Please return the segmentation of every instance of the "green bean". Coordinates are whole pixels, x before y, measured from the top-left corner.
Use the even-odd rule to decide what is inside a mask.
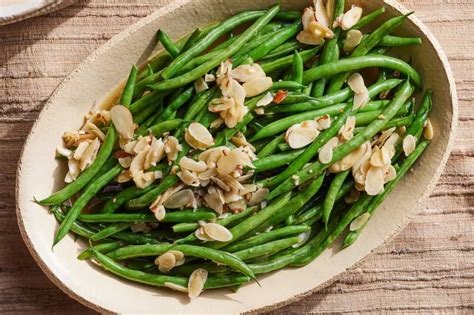
[[[71,229],[72,232],[78,235],[86,238],[90,238],[92,235],[96,233],[96,231],[77,222],[73,222]],[[61,211],[59,206],[55,205],[50,208],[50,210],[54,215],[56,219],[59,223],[63,222],[65,217],[64,213]]]
[[[99,231],[90,237],[90,239],[94,241],[98,241],[103,239],[109,237],[114,234],[129,228],[132,224],[128,223],[116,223],[118,224],[113,224]]]
[[[183,52],[188,50],[195,45],[195,44],[201,37],[201,36],[205,35],[202,28],[196,28],[195,30],[186,41],[182,49]]]
[[[254,207],[250,207],[248,208],[247,208],[243,211],[239,213],[232,214],[225,218],[219,219],[215,222],[223,226],[228,226],[245,218],[254,213],[254,212],[256,208]],[[181,239],[176,240],[175,243],[178,244],[193,242],[198,240],[194,233],[192,233],[186,237]],[[197,230],[198,226],[196,226]]]
[[[387,47],[396,47],[414,45],[418,45],[422,44],[422,39],[419,37],[399,37],[397,36],[385,35],[379,43],[380,46]]]
[[[100,213],[107,214],[113,213],[119,208],[127,201],[134,198],[141,196],[152,189],[154,187],[150,185],[144,189],[134,186],[129,187],[120,192],[111,199],[107,201],[100,211]]]
[[[323,77],[329,77],[336,74],[369,67],[381,67],[396,70],[410,78],[417,87],[421,88],[422,84],[420,75],[407,63],[399,59],[387,56],[373,55],[366,56],[346,58],[329,64],[322,65],[304,72],[303,84],[307,84]]]
[[[351,170],[346,170],[335,175],[330,185],[327,193],[323,203],[322,214],[322,219],[327,229],[328,221],[332,210],[336,201],[337,194]]]
[[[333,137],[337,135],[337,134],[341,128],[345,123],[351,112],[352,108],[352,103],[348,103],[335,121],[331,125],[328,129],[320,133],[316,138],[311,145],[306,148],[302,154],[297,157],[285,170],[270,180],[265,183],[265,187],[274,187],[290,177],[296,172],[302,169],[306,163],[308,163],[317,153],[319,149]]]
[[[142,111],[146,108],[149,107],[163,98],[163,93],[157,91],[153,91],[145,95],[133,103],[132,103],[130,107],[130,111],[134,114],[140,113]],[[139,84],[136,84],[136,89],[138,88]]]
[[[295,81],[278,81],[273,83],[269,90],[296,90],[301,89],[305,86]]]
[[[265,73],[270,73],[277,70],[284,69],[288,67],[292,64],[293,55],[288,55],[290,56],[283,57],[275,60],[264,62],[260,64]],[[311,58],[315,56],[318,51],[319,51],[320,47],[316,47],[316,48],[305,50],[300,52],[301,57],[302,57],[304,62],[308,61]]]
[[[191,86],[186,89],[182,90],[183,89],[178,89],[175,93],[173,99],[160,115],[157,120],[157,122],[161,122],[166,121],[170,117],[172,113],[176,112],[180,107],[190,100],[194,93],[194,88],[195,87]]]
[[[356,57],[361,57],[368,54],[373,48],[377,46],[384,36],[389,34],[403,22],[405,21],[409,14],[408,15],[398,16],[384,22],[384,23],[368,36],[356,47],[347,60],[351,60],[356,63],[358,62]],[[339,90],[350,75],[350,71],[358,69],[357,67],[353,69],[349,69],[343,73],[337,75],[332,79],[328,89],[328,93]],[[414,75],[411,78],[418,87],[421,87],[421,78],[411,66],[402,66],[401,68],[408,70],[407,76]],[[379,65],[376,66],[390,68],[389,66]],[[399,70],[398,68],[393,70]]]
[[[169,79],[184,65],[194,57],[198,55],[202,52],[223,35],[234,29],[239,25],[252,20],[259,19],[263,16],[265,16],[264,23],[260,24],[252,29],[251,36],[242,36],[236,41],[240,41],[244,44],[251,37],[274,16],[276,12],[270,14],[269,18],[265,17],[269,14],[270,10],[266,12],[262,11],[246,11],[233,16],[221,23],[200,40],[192,47],[175,58],[168,66],[162,74],[163,79]],[[273,9],[278,12],[278,7]]]
[[[169,250],[181,251],[186,256],[191,256],[213,261],[230,266],[235,269],[252,278],[256,278],[253,273],[242,260],[235,256],[226,252],[201,246],[181,244],[183,245],[159,244],[161,245],[139,245],[122,247],[107,254],[107,256],[115,260],[120,260],[137,257],[158,256]]]
[[[284,138],[285,134],[284,133],[276,137],[265,145],[260,151],[258,151],[257,156],[260,160],[261,159],[274,153],[277,149],[279,144],[284,142]]]
[[[172,229],[174,233],[182,233],[194,231],[199,228],[199,224],[197,223],[179,223],[172,226]]]
[[[296,51],[295,50],[293,57],[293,69],[292,73],[293,73],[292,81],[296,82],[300,84],[302,83],[303,77],[304,68],[303,67],[303,59],[302,59],[300,54]]]
[[[129,259],[131,260],[127,260],[125,264],[127,268],[128,268],[145,272],[152,272],[156,270],[157,268],[153,261],[141,259]]]
[[[162,137],[163,133],[171,131],[181,126],[185,121],[185,120],[176,118],[178,119],[173,119],[161,122],[156,124],[152,126],[146,130],[137,134],[144,136],[150,133],[157,137]]]
[[[301,237],[295,236],[296,237],[291,237],[277,240],[245,249],[232,253],[234,255],[244,261],[260,256],[273,254],[301,242]]]
[[[96,261],[98,261],[103,268],[119,276],[132,281],[157,286],[165,286],[167,282],[182,286],[187,287],[188,278],[147,273],[140,271],[127,268],[122,265],[117,263],[112,259],[105,255],[100,253],[92,247],[93,254]],[[207,289],[216,288],[229,286],[233,286],[240,283],[244,283],[250,281],[249,277],[241,276],[235,276],[228,275],[224,276],[220,276],[215,278],[209,277],[203,286]]]
[[[233,253],[267,243],[288,236],[302,233],[310,230],[311,228],[307,226],[303,225],[293,225],[280,228],[259,234],[249,238],[239,241],[224,248],[223,250]]]
[[[113,237],[111,238],[123,241],[130,244],[157,244],[161,243],[160,241],[153,237],[146,235],[129,232],[119,232],[111,236]]]
[[[286,21],[293,21],[297,20],[301,18],[301,14],[299,11],[293,10],[281,10],[276,14],[275,19],[278,19]]]
[[[117,135],[116,131],[114,127],[109,127],[108,131],[94,162],[73,182],[69,184],[65,187],[58,191],[54,193],[45,199],[39,201],[40,204],[45,205],[51,205],[58,204],[62,203],[70,198],[88,184],[95,174],[100,170],[111,154],[114,146]]]
[[[81,214],[78,219],[83,222],[133,222],[137,223],[142,222],[158,222],[153,214],[137,213],[114,213],[110,214]],[[195,211],[184,211],[180,210],[182,211],[167,212],[163,220],[159,222],[195,222],[199,220],[209,220],[217,218],[214,212]]]
[[[385,185],[384,190],[380,195],[374,196],[368,205],[363,213],[367,213],[371,216],[375,210],[379,208],[379,207],[386,197],[390,194],[401,179],[409,170],[424,151],[428,145],[430,141],[424,140],[418,144],[414,151],[405,159],[398,170],[395,179]],[[343,244],[343,248],[347,247],[353,244],[356,240],[367,223],[356,230],[350,232],[345,238]]]
[[[76,220],[82,210],[87,204],[96,194],[98,192],[114,178],[122,171],[122,167],[120,165],[116,165],[106,173],[100,177],[97,181],[86,186],[83,192],[66,215],[64,220],[59,227],[56,233],[54,240],[53,246],[57,244],[69,231],[71,227]]]
[[[284,56],[300,48],[300,44],[299,42],[294,40],[291,40],[284,43],[267,54],[262,60],[267,61]]]
[[[305,224],[310,220],[316,221],[322,218],[322,210],[323,204],[317,204],[310,207],[294,219],[293,224]],[[344,182],[342,186],[336,195],[336,201],[338,201],[342,198],[349,193],[349,192],[354,186],[354,181],[351,179]]]
[[[289,39],[296,35],[301,29],[302,25],[301,21],[298,20],[291,25],[283,28],[275,33],[268,35],[272,35],[270,38],[259,45],[249,52],[248,55],[250,57],[255,61],[257,61],[261,59],[274,49],[278,47]]]
[[[175,58],[180,54],[180,50],[176,47],[171,39],[164,31],[160,29],[157,33],[159,40],[168,53],[174,58]]]
[[[95,182],[98,178],[104,174],[117,164],[118,162],[114,155],[112,154],[107,160],[104,164],[99,170],[92,178],[90,181],[91,182]]]
[[[219,92],[217,88],[211,88],[200,93],[197,98],[195,102],[194,102],[189,106],[187,111],[184,117],[185,120],[192,120],[201,112],[202,112],[211,100],[216,97]]]
[[[271,22],[269,23],[263,27],[257,32],[257,36],[264,35],[277,31],[283,27],[283,23]]]
[[[176,267],[172,270],[175,274],[183,276],[190,276],[194,270],[199,269],[197,268],[202,268],[206,270],[211,274],[219,274],[228,273],[230,270],[228,266],[222,265],[217,265],[216,263],[203,261],[205,262],[192,263],[194,262],[187,263]]]
[[[327,164],[323,164],[318,161],[313,163],[309,166],[295,174],[300,180],[300,184],[304,183],[309,179],[316,177],[333,163],[344,157],[346,155],[357,148],[380,131],[384,126],[398,111],[411,95],[414,90],[408,79],[396,94],[391,103],[383,113],[383,119],[377,119],[372,122],[363,130],[349,141],[337,147],[333,153],[333,158],[331,162]],[[290,178],[284,181],[267,195],[267,200],[270,200],[281,194],[290,190],[297,186]]]
[[[408,116],[402,117],[393,119],[388,122],[384,128],[387,129],[389,129],[393,127],[397,127],[407,126],[411,124],[414,118],[414,115],[410,115]]]
[[[378,8],[380,9],[375,10],[361,18],[352,28],[352,29],[356,29],[354,30],[360,29],[364,26],[374,21],[375,20],[385,12],[385,8],[384,7]]]
[[[136,66],[132,66],[128,79],[124,88],[120,99],[119,104],[126,106],[127,108],[131,106],[130,105],[132,101],[134,90],[136,80],[138,72],[138,68]]]
[[[121,243],[116,241],[111,241],[113,242],[110,242],[94,245],[95,250],[101,253],[107,253],[116,249],[120,248],[122,245]],[[88,248],[80,253],[77,258],[80,260],[86,260],[94,256],[91,248]]]
[[[130,200],[126,202],[126,208],[131,209],[139,209],[144,208],[151,204],[158,196],[174,185],[179,181],[179,177],[175,175],[169,175],[164,178],[160,184],[156,185],[152,185],[153,187],[152,189],[143,195],[137,198]]]
[[[255,172],[258,173],[277,168],[285,165],[293,161],[304,152],[304,149],[300,149],[298,150],[292,150],[287,152],[270,155],[253,161],[255,168]]]

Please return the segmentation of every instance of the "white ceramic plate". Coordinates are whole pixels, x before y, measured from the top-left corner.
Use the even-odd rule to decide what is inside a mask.
[[[64,171],[53,158],[54,148],[61,143],[62,132],[80,127],[83,116],[95,102],[99,101],[127,75],[131,63],[142,63],[151,49],[155,31],[162,26],[174,38],[184,35],[195,28],[223,18],[242,10],[268,7],[276,1],[272,0],[257,1],[251,0],[232,1],[228,0],[178,0],[142,20],[115,37],[89,57],[59,86],[42,111],[26,142],[19,166],[17,180],[17,212],[20,229],[29,250],[39,265],[52,281],[68,294],[93,309],[120,313],[169,312],[215,313],[266,310],[291,302],[326,284],[352,266],[403,228],[422,205],[422,201],[431,193],[442,171],[450,151],[457,119],[457,103],[454,82],[447,60],[439,44],[426,27],[413,15],[396,33],[400,35],[421,36],[424,45],[410,48],[413,66],[420,71],[424,80],[424,86],[434,89],[431,119],[435,129],[435,137],[427,150],[415,166],[413,172],[409,173],[377,212],[354,245],[343,251],[336,245],[327,250],[311,264],[299,269],[286,269],[260,277],[261,288],[255,283],[243,286],[236,294],[228,290],[209,291],[191,302],[184,295],[167,290],[139,285],[116,278],[89,263],[77,260],[76,256],[85,245],[68,236],[52,251],[51,246],[57,224],[53,217],[47,213],[46,209],[32,202],[33,196],[45,197],[63,185]],[[358,1],[367,13],[382,5],[387,8],[386,18],[408,12],[394,1]],[[282,1],[284,7],[298,9],[309,5],[309,0]]]
[[[0,0],[0,25],[4,25],[16,22],[32,17],[47,13],[57,9],[60,5],[64,6],[72,3],[75,0]]]

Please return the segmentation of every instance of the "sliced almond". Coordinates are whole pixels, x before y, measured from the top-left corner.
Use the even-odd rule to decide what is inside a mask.
[[[213,241],[213,239],[206,234],[204,230],[203,226],[202,226],[196,230],[194,234],[195,235],[197,239],[204,241]]]
[[[151,137],[149,136],[139,136],[134,146],[133,147],[133,153],[137,154],[139,153],[149,146],[152,141]]]
[[[241,163],[240,153],[236,150],[232,150],[227,154],[221,157],[217,162],[217,170],[218,174],[223,175],[227,175],[233,172]]]
[[[318,36],[311,32],[306,30],[304,30],[299,32],[296,38],[298,42],[308,45],[318,45],[322,44],[323,40],[324,39],[320,36]]]
[[[214,74],[205,74],[204,79],[205,82],[212,82],[216,80],[216,78]]]
[[[214,144],[214,140],[211,134],[208,129],[201,124],[197,122],[192,122],[187,129],[185,133],[185,139],[188,144],[194,148],[198,149],[203,150]]]
[[[200,181],[197,174],[194,172],[190,171],[186,169],[182,169],[182,171],[178,172],[177,175],[184,184],[188,186],[198,187],[200,185]]]
[[[344,42],[343,49],[346,53],[350,53],[351,52],[361,43],[363,36],[362,32],[358,30],[349,30],[347,33],[346,38]]]
[[[272,103],[274,97],[271,92],[267,92],[257,103],[256,106],[259,107],[263,107],[268,105]]]
[[[259,204],[265,199],[269,192],[269,189],[265,188],[261,188],[256,191],[257,192],[252,193],[251,197],[248,202],[249,207],[250,206],[254,206]]]
[[[313,36],[318,37],[329,39],[333,38],[334,37],[334,33],[326,26],[318,22],[312,21],[314,22],[310,22],[308,29],[309,32],[313,34]]]
[[[159,271],[163,273],[167,273],[176,266],[176,256],[169,252],[166,252],[155,259],[155,265],[157,265],[159,269]]]
[[[120,183],[124,183],[129,181],[133,178],[129,170],[124,170],[118,175],[117,180],[117,182]]]
[[[69,158],[73,156],[73,151],[69,149],[64,147],[61,145],[60,145],[56,147],[56,154],[64,157]],[[76,150],[77,152],[77,149]]]
[[[341,22],[341,26],[343,30],[348,30],[354,26],[360,19],[362,15],[363,11],[362,8],[357,6],[353,5],[350,10],[347,11],[343,16]]]
[[[118,161],[120,165],[124,168],[129,168],[131,164],[132,158],[131,156],[125,156],[127,157],[119,158],[118,157]]]
[[[179,162],[180,167],[183,169],[190,170],[188,171],[202,172],[206,170],[207,166],[205,162],[203,161],[196,161],[188,157],[184,156]]]
[[[388,138],[395,132],[396,128],[394,127],[391,128],[386,130],[384,130],[378,138],[376,144],[380,146],[383,146]]]
[[[183,208],[189,206],[191,206],[194,202],[194,198],[195,200],[194,194],[191,189],[184,189],[175,193],[165,200],[163,204],[165,208],[176,209]]]
[[[164,286],[168,288],[179,292],[188,293],[188,291],[187,287],[182,286],[171,282],[164,282]]]
[[[197,175],[199,180],[204,181],[209,180],[213,177],[217,175],[217,169],[215,168],[210,168],[202,172]]]
[[[82,171],[89,167],[94,161],[98,153],[100,146],[100,141],[96,138],[90,143],[82,155],[80,160],[80,164],[79,166],[81,170]]]
[[[316,20],[322,25],[328,28],[330,24],[328,13],[325,5],[324,4],[323,0],[314,0],[313,3],[314,3]]]
[[[208,236],[214,240],[217,241],[222,242],[226,242],[232,240],[233,236],[231,232],[228,229],[221,225],[216,223],[208,223],[203,227],[206,234]]]
[[[317,124],[317,129],[321,131],[321,130],[325,130],[329,128],[330,128],[331,124],[331,119],[329,115],[324,115],[324,116],[316,118],[315,121],[316,121],[318,125]]]
[[[315,12],[313,7],[309,7],[305,8],[303,13],[302,18],[303,29],[306,30],[308,29],[310,21],[311,22],[316,21]]]
[[[367,91],[367,87],[365,85],[364,80],[360,73],[355,73],[351,74],[347,81],[350,88],[355,94],[359,94],[363,93]]]
[[[272,86],[273,82],[271,77],[256,77],[249,80],[242,85],[242,86],[245,91],[246,97],[252,97],[262,93],[266,91]]]
[[[300,123],[296,124],[290,127],[285,134],[285,139],[289,146],[294,149],[301,148],[309,144],[319,135],[318,124],[317,122],[310,120]]]
[[[103,141],[105,139],[105,135],[93,122],[89,121],[87,121],[83,127],[82,130],[86,130],[87,132],[87,133],[95,135],[101,141]]]
[[[366,224],[370,217],[370,213],[366,212],[356,218],[351,222],[350,227],[349,226],[350,231],[356,231],[363,227]]]
[[[391,181],[395,179],[396,177],[396,170],[392,165],[388,165],[384,167],[384,182],[386,183]]]
[[[198,297],[202,292],[204,288],[205,283],[207,280],[208,274],[207,270],[201,268],[193,271],[193,272],[190,276],[188,283],[188,295],[191,299],[194,298]]]
[[[116,105],[112,107],[110,112],[112,121],[114,125],[121,137],[127,140],[131,140],[133,137],[135,126],[133,121],[133,117],[129,109],[122,105]]]
[[[210,127],[212,129],[216,129],[221,127],[224,123],[224,122],[223,118],[219,117],[217,118],[213,121],[211,122]]]
[[[415,150],[416,146],[416,138],[412,135],[408,135],[404,137],[402,144],[403,149],[405,156],[408,156]]]
[[[165,141],[164,146],[164,150],[167,156],[168,161],[175,161],[177,157],[179,152],[182,150],[182,146],[179,143],[178,139],[172,136],[168,136]]]
[[[132,160],[130,167],[130,171],[133,177],[134,177],[143,172],[144,170],[144,165],[146,157],[150,148],[148,145],[147,147],[135,156]]]
[[[194,88],[196,92],[197,93],[198,93],[205,90],[209,89],[209,87],[204,78],[201,77],[196,80],[195,80],[193,84],[194,84]]]
[[[70,176],[71,182],[75,180],[79,175],[81,171],[79,165],[79,161],[73,159],[69,159],[68,162],[68,173]]]
[[[373,166],[378,167],[382,167],[386,165],[387,163],[384,158],[384,154],[383,154],[381,149],[380,148],[376,146],[373,151],[372,155],[369,161],[369,163]]]
[[[208,190],[208,193],[204,196],[204,200],[208,206],[216,212],[216,213],[221,214],[223,213],[224,199],[224,197],[221,190],[216,188],[212,186],[210,186]]]
[[[366,176],[365,185],[365,191],[366,191],[368,195],[372,196],[380,194],[384,189],[384,173],[382,168],[378,167],[371,166],[368,171]]]
[[[73,154],[73,158],[77,160],[81,160],[81,158],[84,153],[88,147],[90,143],[89,141],[83,141],[82,143],[81,141],[76,149]]]
[[[359,94],[355,94],[353,100],[353,110],[356,110],[364,106],[369,102],[370,98],[368,90],[364,92]]]
[[[342,140],[346,140],[346,141],[352,138],[353,137],[354,129],[355,131],[356,120],[355,116],[349,116],[346,120],[345,124],[343,126],[339,132],[339,134]]]
[[[155,216],[155,217],[158,221],[162,221],[165,217],[166,215],[166,211],[163,205],[158,205],[160,206],[154,207],[151,209]]]
[[[333,157],[333,152],[334,148],[338,145],[339,141],[338,137],[333,137],[321,147],[318,156],[319,161],[324,164],[327,164],[331,162]]]
[[[335,7],[334,0],[327,0],[326,5],[326,10],[329,21],[329,26],[332,26],[333,22],[334,12]]]
[[[147,187],[152,184],[155,180],[155,172],[145,172],[133,177],[134,182],[137,187],[143,189]]]
[[[266,77],[265,73],[259,64],[255,63],[253,64],[247,64],[239,66],[231,71],[230,73],[231,77],[240,82],[246,82],[254,78],[259,77]]]
[[[430,119],[427,119],[423,130],[423,136],[428,140],[432,140],[434,135],[434,130],[431,122]]]

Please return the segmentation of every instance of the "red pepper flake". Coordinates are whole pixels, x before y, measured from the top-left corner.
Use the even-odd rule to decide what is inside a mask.
[[[288,96],[288,92],[285,90],[278,90],[275,96],[274,97],[273,101],[274,103],[279,104]]]
[[[114,157],[118,159],[120,158],[124,158],[130,156],[130,154],[122,150],[118,150],[113,153]]]

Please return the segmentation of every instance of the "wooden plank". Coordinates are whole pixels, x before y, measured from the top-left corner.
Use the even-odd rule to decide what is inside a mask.
[[[474,228],[472,223],[474,199],[474,106],[474,36],[472,30],[474,18],[474,2],[470,0],[403,0],[402,2],[430,27],[445,49],[455,75],[460,104],[459,130],[453,153],[443,174],[424,211],[414,218],[413,222],[391,242],[373,253],[362,263],[348,272],[344,278],[307,298],[278,310],[273,313],[332,312],[449,312],[470,313],[474,307]],[[16,227],[14,185],[16,164],[25,137],[45,102],[58,84],[89,54],[126,27],[172,0],[130,0],[84,0],[57,12],[0,28],[2,47],[0,54],[0,200],[0,225],[4,229],[0,236],[0,312],[45,314],[58,313],[90,313],[87,309],[69,298],[58,289],[43,275],[26,250]]]

